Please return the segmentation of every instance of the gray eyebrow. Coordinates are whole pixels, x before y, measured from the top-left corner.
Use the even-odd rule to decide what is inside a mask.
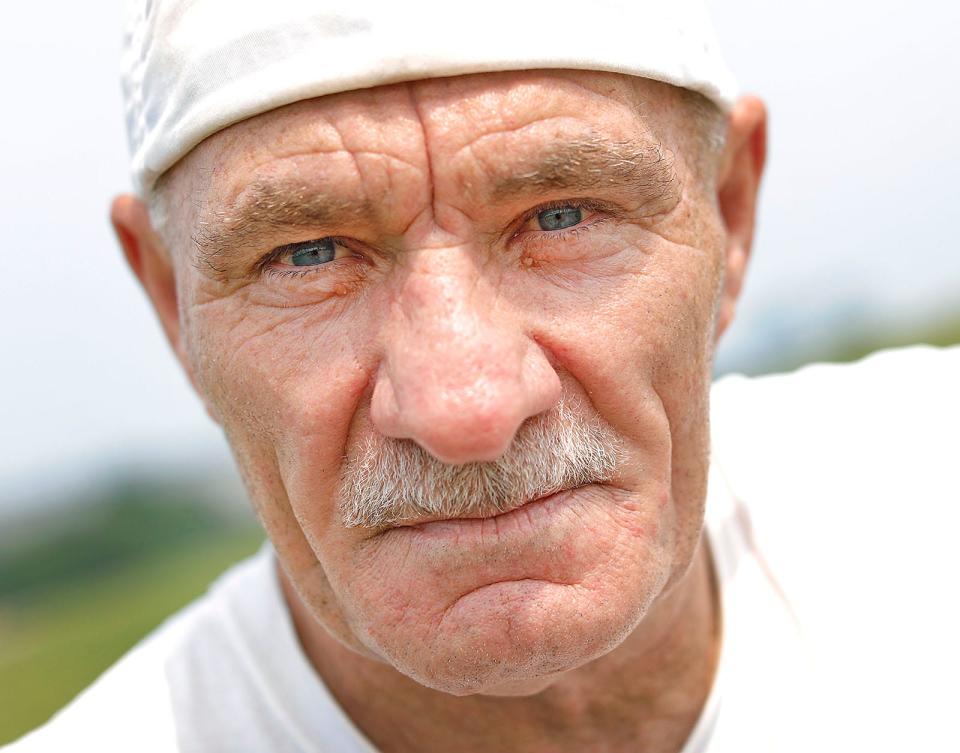
[[[320,193],[295,180],[257,179],[244,189],[236,202],[227,209],[210,210],[200,219],[191,237],[198,253],[200,263],[219,274],[225,274],[230,261],[253,248],[267,231],[299,226],[327,227],[371,220],[374,210],[369,201],[338,197]]]
[[[673,166],[673,157],[657,144],[628,141],[609,141],[594,136],[570,141],[558,141],[543,147],[533,164],[517,166],[503,165],[504,176],[492,176],[491,202],[500,202],[537,193],[565,191],[581,193],[602,189],[621,189],[634,198],[636,210],[650,217],[668,211],[679,202],[681,186]],[[237,200],[227,208],[209,210],[201,216],[191,237],[198,254],[197,263],[224,277],[233,262],[248,255],[251,250],[257,250],[266,232],[299,226],[334,227],[373,221],[376,210],[368,199],[360,200],[322,193],[296,179],[258,178],[243,190]]]
[[[566,190],[581,192],[606,188],[621,188],[629,191],[648,214],[658,214],[675,205],[679,199],[681,191],[680,181],[674,169],[672,155],[657,144],[632,141],[610,141],[596,137],[555,143],[545,150],[537,163],[524,171],[501,178],[495,182],[491,195],[494,200],[502,200],[529,193],[533,190],[549,191]]]

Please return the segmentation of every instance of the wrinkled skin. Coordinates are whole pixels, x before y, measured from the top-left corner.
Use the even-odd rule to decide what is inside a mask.
[[[475,75],[417,82],[302,101],[233,126],[209,138],[179,163],[166,182],[170,218],[161,240],[139,200],[121,197],[112,215],[129,260],[154,302],[171,342],[212,416],[225,430],[256,508],[278,554],[306,652],[336,690],[342,675],[420,686],[424,696],[533,696],[590,675],[590,665],[615,667],[669,641],[710,670],[716,635],[701,529],[708,460],[708,389],[714,342],[731,317],[751,240],[755,197],[763,159],[764,110],[755,100],[744,100],[732,114],[727,149],[714,159],[701,160],[676,89],[612,74],[551,71]],[[612,428],[622,443],[623,461],[614,478],[490,519],[384,529],[345,528],[338,513],[337,491],[344,460],[368,433],[411,439],[445,463],[488,461],[503,453],[524,420],[554,407],[562,395]],[[607,164],[589,186],[560,186],[529,177],[567,144],[599,141],[628,146],[640,167],[616,180]],[[329,236],[341,239],[335,260],[317,267],[292,267],[289,256],[263,261],[278,246]],[[535,214],[546,205],[576,206],[584,203],[582,222],[570,230],[543,231]],[[683,739],[709,687],[709,670],[690,681],[690,712],[664,751]],[[317,196],[330,201],[297,218],[284,207],[318,203]],[[254,197],[263,216],[237,219]],[[350,711],[350,688],[345,680],[337,693]],[[628,674],[643,675],[639,658]]]

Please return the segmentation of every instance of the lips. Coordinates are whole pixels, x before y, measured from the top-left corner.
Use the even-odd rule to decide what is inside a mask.
[[[505,524],[522,513],[531,512],[537,508],[545,507],[565,499],[576,489],[568,488],[559,490],[521,503],[504,510],[454,517],[446,517],[436,516],[419,518],[397,524],[395,528],[427,533],[439,533],[445,530],[455,530],[460,531],[466,528],[480,526],[491,521],[495,521],[499,524]]]

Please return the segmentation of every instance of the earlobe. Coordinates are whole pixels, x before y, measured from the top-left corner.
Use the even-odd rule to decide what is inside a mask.
[[[718,188],[718,204],[725,229],[724,268],[724,283],[718,310],[716,333],[718,338],[730,324],[742,286],[750,254],[754,232],[759,189],[766,158],[766,108],[756,97],[745,97],[737,102],[729,116],[727,140],[722,160]]]

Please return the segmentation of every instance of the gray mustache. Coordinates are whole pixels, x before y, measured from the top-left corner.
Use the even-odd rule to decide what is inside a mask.
[[[575,487],[610,480],[620,463],[621,445],[615,433],[597,418],[585,419],[573,411],[568,403],[562,401],[552,410],[529,419],[521,426],[506,453],[493,462],[452,465],[440,462],[412,440],[371,435],[346,463],[339,491],[339,511],[346,526],[377,528],[435,518],[486,517],[511,510],[531,500]]]

